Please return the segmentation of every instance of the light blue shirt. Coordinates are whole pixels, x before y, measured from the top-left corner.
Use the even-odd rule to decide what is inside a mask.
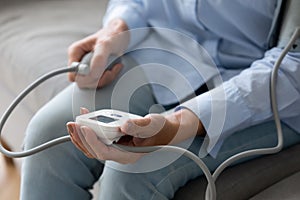
[[[273,66],[282,49],[277,48],[268,49],[268,39],[277,3],[277,0],[232,0],[228,1],[222,0],[111,0],[104,22],[104,27],[112,18],[123,18],[130,29],[145,27],[156,27],[169,28],[186,34],[198,41],[208,52],[222,72],[224,83],[211,91],[196,97],[182,104],[179,108],[183,107],[191,110],[197,115],[205,127],[209,139],[208,152],[215,154],[225,138],[234,132],[272,119],[272,113],[270,104],[269,89],[270,76]],[[279,112],[282,121],[300,133],[300,53],[289,53],[282,63],[278,78],[277,91]],[[219,96],[220,91],[224,92],[226,99]],[[196,79],[192,76],[187,78]]]

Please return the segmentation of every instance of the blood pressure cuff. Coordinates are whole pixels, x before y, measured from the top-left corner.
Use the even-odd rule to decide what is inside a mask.
[[[296,29],[296,27],[300,27],[300,17],[299,13],[300,9],[300,0],[283,0],[281,4],[282,7],[280,13],[281,16],[280,19],[278,31],[279,32],[278,37],[277,47],[283,48],[286,46],[293,34]],[[300,38],[299,36],[292,48],[291,51],[296,52],[300,52]]]

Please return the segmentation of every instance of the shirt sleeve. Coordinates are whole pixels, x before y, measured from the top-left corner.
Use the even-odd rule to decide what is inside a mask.
[[[256,124],[271,120],[273,116],[270,103],[270,79],[273,67],[282,50],[278,48],[273,48],[265,53],[263,58],[252,63],[251,67],[243,71],[238,75],[225,82],[218,87],[212,90],[182,104],[177,109],[185,108],[191,110],[198,116],[206,130],[209,141],[207,151],[215,157],[224,139],[236,131],[243,129]],[[290,52],[283,60],[278,73],[277,85],[276,90],[277,94],[278,108],[281,119],[285,119],[300,116],[300,53],[294,53]]]
[[[147,27],[147,18],[146,16],[147,14],[144,3],[142,0],[110,0],[109,4],[108,5],[106,13],[104,17],[103,22],[104,27],[113,19],[119,18],[124,20],[126,23],[129,29],[139,28],[143,27]]]

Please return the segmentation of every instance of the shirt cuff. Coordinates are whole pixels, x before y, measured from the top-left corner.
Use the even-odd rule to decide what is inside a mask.
[[[147,25],[146,21],[140,13],[135,10],[134,7],[130,7],[126,5],[120,5],[113,8],[109,9],[108,9],[107,13],[104,18],[103,21],[103,26],[106,27],[111,20],[116,19],[121,19],[125,21],[127,26],[129,30],[132,29],[144,27],[147,27]]]

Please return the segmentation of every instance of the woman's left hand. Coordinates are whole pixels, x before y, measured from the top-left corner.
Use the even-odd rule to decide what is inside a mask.
[[[160,145],[175,144],[194,136],[197,134],[204,135],[205,131],[200,121],[194,113],[187,109],[183,109],[166,116],[159,114],[150,114],[140,119],[130,119],[120,127],[120,132],[125,135],[117,142],[120,144],[130,146],[153,146]],[[67,125],[72,141],[76,146],[79,149],[88,157],[103,160],[111,160],[125,164],[136,162],[143,154],[137,153],[126,152],[105,144],[100,140],[98,138],[93,130],[88,127],[80,125],[74,122],[69,122]],[[83,114],[88,112],[88,110],[82,108],[81,113]]]

